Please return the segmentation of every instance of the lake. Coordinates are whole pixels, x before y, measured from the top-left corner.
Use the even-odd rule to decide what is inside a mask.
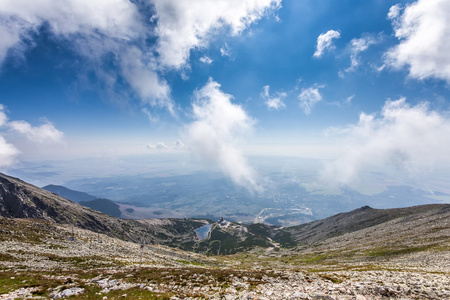
[[[211,224],[207,224],[195,230],[196,233],[198,238],[201,240],[206,239],[208,236],[209,232],[211,228]]]

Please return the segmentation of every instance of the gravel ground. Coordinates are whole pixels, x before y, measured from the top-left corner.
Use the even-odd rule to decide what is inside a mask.
[[[277,258],[274,253],[265,256],[263,252],[230,256],[210,257],[157,245],[145,245],[143,252],[140,245],[111,238],[85,230],[74,228],[74,241],[71,241],[72,228],[43,222],[34,224],[32,220],[11,220],[7,224],[3,222],[0,228],[1,239],[0,248],[0,299],[34,298],[49,299],[59,299],[69,297],[76,299],[125,299],[146,298],[150,296],[175,299],[389,299],[450,299],[450,252],[430,250],[391,256],[364,259],[360,256],[354,260],[350,258],[330,261],[304,262],[304,254],[300,253],[287,256],[287,252],[280,252]]]

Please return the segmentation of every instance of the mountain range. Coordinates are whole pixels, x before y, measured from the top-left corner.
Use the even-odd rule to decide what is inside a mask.
[[[322,242],[332,238],[387,224],[393,220],[404,222],[405,226],[414,220],[428,218],[432,216],[450,216],[450,204],[425,205],[412,207],[393,209],[375,209],[365,206],[350,212],[342,213],[317,221],[311,222],[297,226],[285,227],[267,225],[262,223],[246,224],[229,221],[223,219],[219,222],[206,219],[144,219],[138,220],[117,218],[111,215],[120,216],[120,211],[114,202],[106,199],[97,199],[76,203],[43,189],[39,188],[15,178],[0,174],[1,187],[0,192],[0,212],[2,217],[11,218],[29,218],[42,219],[57,223],[69,224],[81,228],[109,235],[117,238],[139,242],[144,239],[151,243],[156,243],[180,248],[186,250],[212,254],[228,254],[244,251],[248,251],[256,247],[271,248],[285,247],[293,249],[301,245]],[[209,233],[205,239],[199,239],[196,230],[204,225],[210,225]],[[53,190],[67,192],[72,196],[85,198],[86,194],[59,187]],[[112,206],[115,211],[105,214],[80,204],[88,203],[94,208],[98,205],[105,213],[105,209]]]
[[[140,299],[188,298],[233,299],[366,299],[400,298],[405,299],[448,299],[450,282],[450,204],[435,204],[393,209],[374,209],[368,206],[297,226],[283,227],[257,223],[245,224],[227,220],[187,219],[120,219],[94,210],[13,177],[0,174],[0,296],[7,299],[36,297],[57,299],[70,296],[74,299],[119,298]],[[207,235],[198,233],[205,228]]]

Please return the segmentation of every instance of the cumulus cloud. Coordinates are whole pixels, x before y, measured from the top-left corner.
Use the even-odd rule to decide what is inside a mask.
[[[333,44],[333,39],[341,38],[340,37],[340,31],[330,30],[328,32],[320,34],[317,40],[316,50],[313,56],[319,58],[322,56],[325,51],[326,50],[330,49],[334,49],[335,47]]]
[[[392,6],[387,17],[392,20],[392,23],[394,28],[395,36],[400,40],[399,44],[388,51],[386,55],[386,63],[391,66],[398,69],[407,67],[409,71],[409,76],[413,78],[420,79],[433,78],[442,79],[450,83],[450,2],[446,0],[419,0],[407,6],[402,12],[400,5]]]
[[[15,145],[7,141],[3,135],[9,131],[13,132],[16,137],[21,135],[31,142],[39,144],[50,143],[61,143],[65,134],[54,127],[54,125],[47,121],[43,125],[36,127],[31,126],[27,121],[8,121],[8,118],[5,112],[5,107],[0,103],[0,167],[6,167],[13,164],[16,160],[20,152]]]
[[[6,167],[12,165],[15,161],[18,154],[20,153],[18,149],[13,145],[9,143],[1,136],[0,137],[0,167]]]
[[[46,123],[40,126],[35,127],[31,126],[28,122],[24,121],[11,121],[8,125],[12,131],[17,133],[22,134],[32,141],[39,143],[54,142],[58,142],[56,143],[62,142],[64,136],[63,132],[60,131],[54,127],[54,125],[47,121]]]
[[[351,65],[344,71],[348,73],[354,71],[359,67],[360,63],[360,59],[359,55],[360,53],[365,51],[372,45],[378,43],[379,39],[373,36],[368,35],[357,39],[353,39],[351,40],[349,45],[350,49],[350,53]]]
[[[122,70],[124,76],[136,92],[143,103],[168,109],[170,113],[175,114],[173,101],[170,97],[170,89],[165,80],[160,79],[155,71],[156,67],[156,63],[153,56],[146,58],[143,52],[135,47],[131,47],[122,54]]]
[[[152,150],[167,150],[168,148],[166,144],[162,142],[157,142],[159,143],[153,144],[150,143],[146,145],[146,148]]]
[[[432,175],[441,165],[450,165],[450,120],[448,116],[430,109],[428,103],[422,103],[411,107],[404,98],[394,101],[387,101],[379,115],[369,115],[362,113],[357,124],[349,125],[347,127],[330,129],[329,134],[338,138],[342,143],[338,148],[339,157],[334,161],[327,164],[322,173],[322,178],[330,182],[336,182],[340,184],[349,184],[356,183],[365,171],[381,170],[389,174],[406,174],[409,178]]]
[[[303,88],[301,92],[298,97],[300,101],[299,105],[303,110],[306,115],[308,115],[311,113],[311,109],[319,102],[322,100],[322,96],[319,91],[320,88],[324,88],[324,86],[322,85],[314,85],[314,86],[307,88]]]
[[[6,123],[8,119],[6,113],[4,111],[5,107],[1,104],[0,105],[0,127],[4,126]]]
[[[239,140],[249,134],[255,122],[245,111],[241,106],[231,102],[232,96],[221,91],[218,83],[210,79],[206,85],[195,93],[195,100],[193,104],[193,115],[194,121],[187,126],[187,144],[190,149],[201,157],[206,162],[218,165],[235,183],[245,187],[252,191],[261,191],[261,185],[259,184],[256,172],[251,168],[238,145]]]
[[[228,45],[229,44],[225,44],[224,46],[220,48],[220,53],[222,57],[230,57],[231,55],[231,51]]]
[[[150,35],[150,30],[143,25],[143,19],[136,5],[127,0],[114,0],[86,1],[70,0],[62,2],[47,0],[28,1],[24,0],[6,0],[0,2],[0,56],[0,63],[4,61],[8,54],[22,55],[27,48],[34,45],[33,36],[45,26],[52,33],[51,38],[63,40],[81,56],[85,59],[85,66],[95,72],[98,78],[104,82],[104,86],[112,93],[124,78],[144,104],[155,106],[165,107],[172,112],[173,106],[170,96],[170,90],[166,82],[159,77],[154,56],[151,51],[144,51],[137,49],[134,45],[141,45],[143,40]],[[114,63],[119,67],[117,72],[106,71],[102,62],[106,57],[114,58]]]
[[[202,0],[193,1],[183,0],[149,0],[147,4],[142,1],[118,0],[100,0],[96,1],[80,0],[53,1],[49,0],[1,0],[0,8],[0,64],[4,62],[7,56],[23,57],[29,47],[33,47],[36,43],[33,39],[45,30],[49,32],[49,37],[63,42],[81,57],[82,70],[94,73],[101,83],[98,83],[106,93],[109,99],[125,101],[130,98],[124,84],[129,86],[133,94],[139,97],[143,106],[149,105],[167,109],[175,116],[174,104],[171,98],[169,85],[162,77],[167,68],[187,69],[191,49],[206,47],[216,30],[223,30],[233,35],[237,35],[253,23],[271,12],[277,11],[282,0],[261,0],[239,1],[220,0],[216,1]],[[148,5],[152,5],[153,15],[149,22]],[[204,57],[203,61],[210,64],[211,60]]]
[[[184,144],[181,140],[177,139],[179,140],[176,140],[175,145],[175,150],[183,150],[185,149],[185,145]]]
[[[204,56],[199,59],[202,63],[208,64],[211,64],[213,61],[210,57],[206,56]]]
[[[267,85],[263,87],[263,91],[260,93],[261,98],[265,100],[265,103],[268,108],[269,109],[273,109],[277,110],[285,107],[286,106],[283,100],[287,95],[285,92],[277,92],[274,97],[273,95],[271,98],[269,91],[271,86]]]
[[[11,144],[9,143],[0,135],[0,167],[3,167],[11,165],[15,160],[16,157],[19,153],[18,149]],[[0,106],[0,129],[6,125],[8,119],[6,114],[4,111],[4,107],[1,103]]]
[[[281,0],[257,0],[241,1],[217,0],[213,1],[205,0],[190,1],[186,0],[152,0],[155,6],[157,23],[156,31],[158,38],[157,51],[160,55],[161,63],[165,66],[178,69],[184,67],[188,60],[191,49],[204,47],[208,45],[209,39],[215,30],[222,28],[229,28],[232,35],[237,35],[249,26],[249,25],[263,17],[266,12],[277,10],[280,6]]]

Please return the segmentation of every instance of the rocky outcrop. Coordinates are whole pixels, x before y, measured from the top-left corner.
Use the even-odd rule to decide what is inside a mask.
[[[6,177],[0,176],[0,216],[11,218],[45,218],[44,210],[42,210],[37,207],[35,201],[41,208],[45,208],[45,205],[35,197],[30,199],[28,195],[16,184],[7,179]]]

